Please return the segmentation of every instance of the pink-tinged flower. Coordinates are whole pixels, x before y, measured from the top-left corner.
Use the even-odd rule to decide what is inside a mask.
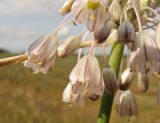
[[[137,105],[135,97],[131,91],[129,90],[125,91],[121,91],[119,96],[117,100],[117,113],[122,117],[127,117],[136,116],[137,114]]]
[[[138,76],[138,86],[140,91],[145,92],[148,90],[149,86],[149,80],[148,76],[142,76],[140,73]]]
[[[32,70],[36,73],[40,72],[45,73],[47,73],[48,70],[52,68],[55,62],[55,61],[57,54],[58,40],[57,33],[51,33],[53,34],[46,35],[35,41],[29,48],[27,53],[28,55],[28,59],[29,60],[25,61],[24,66],[28,68],[32,68]]]
[[[104,85],[102,77],[101,72],[99,65],[99,63],[96,57],[91,55],[87,55],[80,59],[76,65],[73,69],[70,75],[70,80],[73,85],[74,89],[73,88],[74,92],[73,93],[79,94],[83,94],[89,96],[89,97],[94,95],[102,95],[104,90]]]
[[[78,94],[73,94],[72,87],[73,89],[73,85],[69,82],[63,93],[62,100],[64,102],[71,104],[79,104],[83,105],[84,103],[84,98],[86,98],[82,95]]]
[[[75,18],[75,22],[78,23],[82,24],[86,24],[89,31],[91,31],[91,32],[98,28],[101,24],[102,25],[109,20],[110,20],[110,13],[106,11],[106,10],[105,6],[100,3],[104,3],[103,2],[99,2],[92,0],[94,1],[82,0],[83,1],[78,0],[80,1],[75,1],[72,7],[72,12]]]
[[[155,41],[146,34],[144,33],[139,33],[138,36],[136,36],[132,49],[130,57],[130,66],[131,70],[133,70],[135,72],[139,72],[144,76],[146,76],[149,72],[151,70],[157,73],[159,73],[160,71],[160,64],[159,66],[160,58],[160,53],[156,44]]]

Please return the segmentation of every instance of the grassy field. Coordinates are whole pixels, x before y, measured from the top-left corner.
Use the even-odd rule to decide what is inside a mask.
[[[64,89],[68,82],[68,76],[72,68],[76,62],[76,56],[72,56],[63,60],[57,59],[56,65],[54,69],[46,75],[38,74],[34,75],[31,70],[24,68],[23,65],[14,65],[6,67],[0,69],[0,123],[96,123],[96,120],[99,108],[100,100],[93,102],[87,99],[84,107],[78,106],[70,106],[61,102],[61,96]],[[157,108],[156,103],[156,88],[158,84],[156,79],[152,78],[150,82],[150,87],[147,93],[143,93],[139,92],[135,82],[132,88],[132,90],[136,93],[136,97],[138,105],[139,112],[137,117],[129,119],[130,118],[120,118],[117,114],[114,105],[113,110],[111,117],[111,123],[160,123],[160,109]],[[9,55],[5,54],[6,53],[0,55],[1,58]],[[99,59],[102,61],[102,58]]]

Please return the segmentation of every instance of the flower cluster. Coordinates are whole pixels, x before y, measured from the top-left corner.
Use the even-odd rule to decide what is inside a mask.
[[[125,1],[122,5],[120,0],[66,0],[65,4],[62,7],[58,12],[66,17],[54,31],[49,34],[43,36],[32,44],[29,48],[26,54],[28,55],[27,59],[24,63],[24,66],[30,68],[36,73],[41,72],[45,73],[53,67],[57,56],[63,58],[67,57],[79,48],[90,47],[87,53],[82,57],[80,48],[77,63],[71,72],[69,78],[69,82],[63,93],[63,101],[72,104],[84,104],[85,97],[87,97],[93,101],[97,100],[105,92],[112,96],[117,94],[118,98],[116,98],[117,111],[120,116],[132,116],[137,114],[137,109],[136,100],[133,93],[129,89],[134,79],[136,74],[138,75],[138,86],[140,90],[144,92],[147,91],[149,83],[148,77],[153,74],[157,76],[160,74],[160,20],[159,9],[153,9],[149,7],[140,5],[140,0],[131,0]],[[99,64],[98,60],[95,56],[95,46],[99,46],[104,48],[105,46],[115,42],[120,43],[127,46],[129,52],[127,55],[128,60],[127,67],[121,76],[119,81],[115,71],[115,70],[108,65],[101,70]],[[59,29],[64,27],[63,26],[68,23],[69,18],[73,19],[73,24],[76,26],[80,24],[84,25],[85,29],[78,34],[67,37],[62,43],[58,36]],[[152,28],[156,28],[154,36],[150,36],[147,32],[149,28],[150,32]],[[91,41],[86,43],[84,41],[89,32],[92,37]],[[158,91],[158,105],[160,105],[160,88]],[[148,11],[151,11],[152,15],[148,14]]]

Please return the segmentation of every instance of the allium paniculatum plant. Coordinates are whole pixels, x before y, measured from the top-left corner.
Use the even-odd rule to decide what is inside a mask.
[[[78,54],[77,63],[69,75],[69,82],[63,93],[62,101],[72,105],[76,104],[85,105],[85,98],[88,98],[94,101],[98,100],[102,95],[102,100],[99,114],[97,122],[100,123],[108,123],[110,118],[111,111],[114,97],[116,97],[115,102],[118,114],[123,117],[137,116],[137,106],[136,99],[133,92],[130,89],[135,76],[138,76],[138,86],[140,91],[146,92],[149,87],[149,77],[154,74],[159,80],[160,72],[160,10],[159,8],[160,2],[153,0],[80,0],[66,0],[64,4],[59,11],[61,15],[65,16],[61,23],[50,33],[43,36],[30,45],[26,53],[21,55],[0,60],[0,66],[18,63],[24,63],[24,66],[32,69],[34,73],[42,72],[46,74],[50,70],[53,68],[57,57],[66,58],[78,50]],[[59,30],[72,21],[74,26],[84,25],[84,29],[75,35],[68,35],[62,42],[59,35]],[[100,69],[99,62],[96,56],[96,47],[105,48],[112,46],[109,62],[106,61],[103,69]],[[124,46],[128,47],[127,60],[127,66],[125,70],[121,72],[120,70],[121,61],[123,54]],[[157,90],[157,104],[160,105],[160,86]],[[89,47],[87,52],[82,56],[82,48],[86,48]],[[154,34],[149,36],[150,30],[154,30]],[[90,37],[90,40],[89,40],[85,37]],[[119,73],[122,73],[119,78]]]

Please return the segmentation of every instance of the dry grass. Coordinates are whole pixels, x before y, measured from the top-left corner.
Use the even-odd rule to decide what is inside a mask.
[[[71,107],[61,101],[61,95],[68,81],[68,76],[72,68],[76,62],[76,57],[72,56],[70,58],[63,60],[58,59],[56,66],[53,71],[49,72],[47,75],[39,74],[33,75],[31,71],[27,69],[23,68],[23,65],[16,65],[8,67],[2,68],[0,70],[0,123],[96,123],[96,120],[100,102],[100,100],[96,102],[92,102],[87,99],[85,107],[77,106],[73,106]],[[137,89],[136,84],[134,84],[132,89],[136,94],[137,101],[139,109],[139,113],[137,117],[129,119],[127,118],[121,118],[117,115],[115,110],[115,106],[113,106],[113,110],[111,118],[111,123],[160,123],[160,110],[156,106],[156,86],[158,85],[155,79],[153,78],[150,83],[150,90],[146,93],[140,93]],[[1,57],[7,56],[6,54],[2,54]]]

